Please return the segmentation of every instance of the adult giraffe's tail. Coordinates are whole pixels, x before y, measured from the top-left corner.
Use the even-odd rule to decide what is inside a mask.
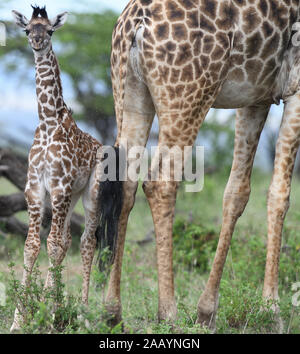
[[[119,146],[121,138],[125,95],[125,88],[131,49],[135,44],[135,38],[137,30],[142,21],[143,13],[138,14],[139,7],[135,5],[135,1],[127,3],[128,4],[119,18],[115,26],[112,37],[111,62],[111,75],[113,92],[115,109],[118,131],[116,142],[116,146]],[[123,204],[123,184],[120,180],[119,162],[120,156],[120,148],[115,146],[117,164],[117,176],[116,181],[106,181],[101,183],[99,194],[100,212],[100,224],[96,232],[99,248],[100,246],[99,267],[102,271],[107,265],[112,264],[115,255],[118,235],[118,226]],[[136,13],[136,19],[134,23],[126,21],[127,15],[134,10]],[[106,264],[103,260],[107,257],[103,256],[103,249],[107,247],[111,251]]]
[[[97,244],[99,249],[98,263],[100,271],[106,270],[108,266],[112,264],[114,260],[116,249],[118,234],[118,226],[123,204],[123,184],[119,167],[120,155],[119,147],[114,147],[116,158],[115,160],[116,164],[116,180],[114,181],[106,180],[100,183],[98,198],[100,221],[96,231]]]

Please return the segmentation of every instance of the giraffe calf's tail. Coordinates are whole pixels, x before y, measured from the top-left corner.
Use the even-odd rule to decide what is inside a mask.
[[[116,180],[114,181],[106,180],[100,183],[98,198],[100,221],[96,231],[97,244],[99,249],[98,261],[99,271],[105,271],[113,263],[115,255],[118,235],[118,226],[123,204],[123,183],[121,180],[119,165],[120,153],[119,147],[114,147],[116,158],[115,160],[116,164]]]

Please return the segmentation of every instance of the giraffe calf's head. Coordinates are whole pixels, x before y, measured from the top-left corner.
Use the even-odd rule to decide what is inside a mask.
[[[32,5],[33,11],[30,21],[22,14],[14,10],[12,12],[16,23],[19,27],[23,28],[28,38],[29,43],[32,48],[34,52],[44,54],[50,47],[51,41],[51,37],[54,32],[64,24],[67,18],[67,12],[58,15],[52,20],[48,19],[48,16],[45,7],[41,8],[37,6],[33,7]]]

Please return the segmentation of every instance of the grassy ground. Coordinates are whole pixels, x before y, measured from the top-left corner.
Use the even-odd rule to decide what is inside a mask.
[[[150,210],[140,187],[137,195],[136,202],[129,221],[123,266],[122,289],[123,319],[127,332],[136,333],[204,333],[208,331],[195,325],[197,302],[207,279],[213,258],[221,223],[222,197],[228,175],[206,176],[204,190],[200,193],[185,193],[183,187],[179,190],[175,220],[174,237],[175,242],[174,259],[176,294],[178,309],[178,318],[174,328],[167,324],[157,322],[157,280],[155,246],[155,241],[141,244],[136,241],[142,241],[153,227]],[[252,180],[252,194],[246,210],[236,226],[221,285],[220,300],[217,322],[217,333],[265,333],[269,331],[272,318],[269,313],[261,311],[261,295],[265,263],[267,227],[266,222],[266,196],[271,177],[255,171]],[[104,288],[96,285],[104,281],[95,266],[92,274],[89,309],[82,308],[78,299],[81,287],[81,265],[78,241],[74,240],[73,244],[63,264],[64,308],[68,313],[83,313],[82,317],[68,316],[61,330],[65,333],[96,333],[109,331],[100,317],[104,292]],[[285,333],[300,333],[300,309],[292,306],[292,296],[296,293],[292,289],[292,284],[298,281],[300,266],[300,222],[300,181],[295,179],[293,183],[290,209],[287,215],[284,229],[280,267],[280,304]],[[5,284],[8,294],[5,306],[0,307],[0,333],[7,333],[12,322],[14,303],[18,289],[14,288],[8,265],[12,260],[16,279],[21,279],[23,255],[23,241],[12,235],[7,239],[0,238],[0,282]],[[42,306],[39,300],[35,300],[36,312],[34,319],[23,331],[33,333],[54,331],[48,309]],[[38,262],[43,279],[47,270],[46,244],[44,239]],[[12,187],[0,179],[0,194],[12,193]],[[19,217],[25,221],[27,213],[21,213]],[[117,326],[112,332],[120,332],[122,327]],[[81,211],[81,205],[77,205],[77,211]],[[72,295],[72,299],[67,299],[67,294]],[[34,291],[39,292],[38,286]]]

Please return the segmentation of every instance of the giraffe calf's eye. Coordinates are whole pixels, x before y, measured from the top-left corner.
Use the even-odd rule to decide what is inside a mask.
[[[27,34],[25,35],[29,35],[30,31],[26,29],[26,30],[23,31]]]
[[[51,36],[52,36],[52,35],[54,31],[50,30],[49,32],[48,30],[48,35]]]

